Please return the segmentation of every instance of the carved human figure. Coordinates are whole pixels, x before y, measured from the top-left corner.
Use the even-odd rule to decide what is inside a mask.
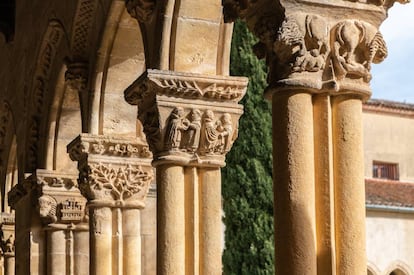
[[[190,123],[185,117],[184,115],[184,111],[182,107],[178,107],[174,108],[169,118],[168,123],[166,134],[166,145],[167,149],[178,150],[180,147],[181,142],[182,134],[183,131],[187,130]]]
[[[38,200],[39,214],[42,221],[47,224],[50,223],[56,222],[57,220],[56,212],[57,204],[56,200],[52,197],[48,195],[42,195]]]
[[[188,134],[187,139],[188,137],[187,144],[187,150],[191,152],[195,152],[198,149],[200,141],[201,120],[201,111],[197,109],[192,109],[190,114],[190,118],[191,122],[188,126],[188,130],[187,131]]]
[[[203,120],[203,127],[201,133],[201,150],[199,150],[203,153],[213,153],[217,147],[219,140],[219,132],[217,129],[220,123],[222,122],[217,121],[216,123],[214,114],[212,110],[208,110],[204,113]]]
[[[219,126],[218,127],[218,131],[220,132],[219,137],[220,142],[219,143],[219,150],[222,152],[228,152],[230,149],[233,130],[231,115],[227,113],[225,113],[221,118],[221,122]]]
[[[14,238],[13,234],[10,234],[8,238],[5,242],[5,249],[4,253],[10,253],[14,252],[15,239]]]

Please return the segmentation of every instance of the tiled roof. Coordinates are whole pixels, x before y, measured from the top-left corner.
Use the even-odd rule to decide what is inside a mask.
[[[364,103],[363,108],[364,112],[380,113],[409,117],[411,118],[414,117],[414,104],[405,103],[386,100],[375,99],[371,99]]]
[[[414,208],[414,183],[409,183],[397,181],[387,180],[369,179],[365,179],[366,195],[366,205],[383,206],[399,207],[408,208]]]

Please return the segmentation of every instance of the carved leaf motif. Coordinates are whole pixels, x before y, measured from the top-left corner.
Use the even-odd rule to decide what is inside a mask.
[[[146,172],[139,166],[137,167],[129,165],[125,167],[114,168],[110,165],[98,164],[92,164],[90,167],[89,183],[85,183],[90,185],[88,188],[93,199],[112,199],[121,201],[126,200],[137,194],[141,194],[143,199],[144,198],[148,190],[151,180],[152,182],[153,177],[152,173]]]

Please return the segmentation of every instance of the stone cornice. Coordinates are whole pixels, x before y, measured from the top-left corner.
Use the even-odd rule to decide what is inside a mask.
[[[149,190],[150,185],[154,178],[153,169],[150,164],[152,160],[147,157],[151,156],[146,145],[142,144],[136,139],[126,139],[95,135],[86,134],[82,134],[67,146],[71,159],[78,162],[79,176],[79,187],[83,195],[88,199],[90,207],[97,207],[101,206],[131,208],[143,208],[145,205],[145,200]]]
[[[148,145],[137,139],[124,138],[86,134],[81,134],[67,146],[67,148],[70,158],[74,161],[78,161],[85,157],[92,156],[96,156],[102,159],[106,157],[127,158],[131,160],[145,163],[147,159],[151,158],[151,153],[148,148]]]
[[[155,93],[158,95],[162,95],[188,99],[200,99],[204,100],[224,102],[228,101],[233,102],[237,102],[241,100],[246,93],[248,81],[247,78],[241,77],[212,76],[189,73],[183,73],[170,71],[148,70],[138,78],[125,92],[125,98],[127,102],[133,105],[137,105],[139,101],[149,95],[149,93]]]
[[[382,114],[387,115],[391,115],[409,118],[414,118],[414,105],[405,103],[389,101],[385,100],[380,100],[374,99],[376,100],[370,100],[364,103],[363,106],[363,111],[369,113]]]
[[[125,98],[131,105],[138,105],[138,117],[142,122],[149,146],[154,155],[154,166],[166,163],[172,163],[189,166],[201,166],[216,167],[225,165],[225,155],[230,149],[237,136],[238,130],[238,120],[243,111],[238,102],[244,96],[247,86],[247,79],[242,77],[211,76],[195,74],[153,70],[148,70],[133,83],[125,92]]]

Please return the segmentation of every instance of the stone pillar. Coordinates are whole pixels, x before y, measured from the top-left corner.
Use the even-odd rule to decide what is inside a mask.
[[[353,0],[335,1],[303,0],[270,1],[263,10],[263,1],[223,0],[225,21],[231,21],[238,17],[244,18],[251,29],[260,39],[254,49],[260,58],[265,58],[269,66],[268,87],[265,94],[273,103],[273,141],[275,220],[275,274],[322,274],[366,274],[365,238],[365,215],[362,138],[362,101],[370,97],[371,64],[381,62],[387,55],[386,43],[378,29],[387,16],[387,11],[396,1]],[[399,0],[401,4],[409,1]]]
[[[71,159],[78,162],[79,176],[79,183],[82,194],[87,198],[90,217],[90,275],[120,274],[129,275],[139,275],[141,271],[141,259],[140,214],[139,210],[145,207],[145,201],[153,176],[153,169],[150,164],[150,153],[147,146],[136,139],[126,139],[87,134],[82,134],[67,146]]]
[[[222,250],[221,193],[221,182],[220,167],[225,166],[225,155],[230,149],[237,136],[239,118],[242,113],[242,106],[237,103],[243,96],[246,90],[247,82],[246,78],[211,76],[189,73],[181,73],[170,71],[148,70],[125,91],[126,100],[131,104],[138,105],[138,117],[142,122],[149,146],[153,154],[153,163],[157,171],[157,274],[162,275],[217,275],[222,274],[221,254]]]

